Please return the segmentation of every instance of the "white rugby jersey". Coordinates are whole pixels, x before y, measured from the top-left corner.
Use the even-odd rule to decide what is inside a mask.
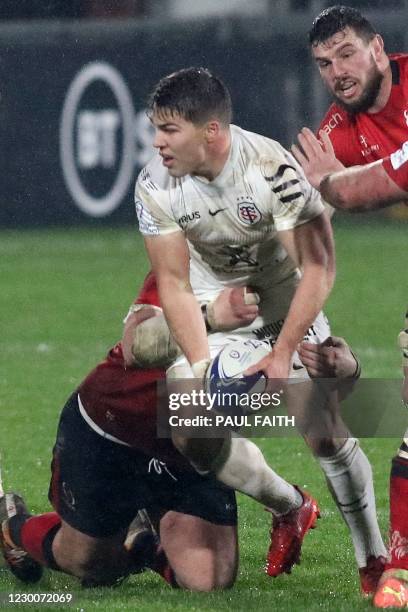
[[[291,154],[275,141],[231,125],[231,147],[229,157],[221,173],[212,181],[196,176],[170,177],[158,153],[140,173],[136,185],[135,200],[140,232],[147,236],[162,235],[183,230],[189,243],[191,258],[191,283],[198,300],[205,301],[211,299],[225,286],[250,285],[261,293],[261,302],[266,297],[275,305],[273,314],[266,317],[269,321],[288,308],[298,276],[298,271],[277,239],[277,232],[292,229],[320,215],[324,209],[320,194],[312,188],[305,177],[302,169]],[[289,298],[283,299],[282,291],[289,281],[291,289]],[[276,301],[279,297],[282,308],[276,309]]]

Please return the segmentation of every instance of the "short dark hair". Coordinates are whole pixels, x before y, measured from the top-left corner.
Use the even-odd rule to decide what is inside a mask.
[[[309,42],[312,47],[324,42],[338,32],[343,30],[348,27],[354,30],[358,36],[362,38],[367,42],[373,39],[377,32],[368,20],[357,10],[351,7],[339,5],[335,5],[325,9],[314,19],[311,30],[309,32]]]
[[[173,73],[161,79],[150,94],[148,101],[148,115],[151,116],[155,112],[165,111],[171,114],[176,114],[195,124],[201,125],[212,118],[218,118],[223,125],[229,125],[232,120],[232,105],[229,91],[222,81],[205,68],[190,67]]]

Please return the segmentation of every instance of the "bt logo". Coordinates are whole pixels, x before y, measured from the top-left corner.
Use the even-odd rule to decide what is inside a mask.
[[[84,212],[93,217],[100,217],[108,215],[119,206],[128,192],[131,183],[135,178],[135,168],[142,168],[153,155],[153,129],[143,110],[135,114],[131,95],[127,85],[121,74],[112,66],[103,62],[93,62],[84,66],[74,78],[67,92],[63,107],[60,128],[60,158],[65,184],[76,205]]]

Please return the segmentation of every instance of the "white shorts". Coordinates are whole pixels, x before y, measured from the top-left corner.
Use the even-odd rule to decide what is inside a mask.
[[[224,346],[238,340],[255,339],[268,341],[271,345],[275,342],[283,324],[283,319],[276,322],[254,330],[246,330],[245,328],[232,332],[220,332],[208,335],[208,339],[211,357],[214,358]],[[321,311],[303,338],[309,342],[318,344],[324,341],[331,334],[328,319]],[[189,364],[184,355],[182,355],[167,369],[167,376],[170,378],[193,378],[193,374]],[[291,367],[289,376],[290,378],[305,379],[309,378],[307,371],[301,362],[297,352],[295,352],[292,357]]]

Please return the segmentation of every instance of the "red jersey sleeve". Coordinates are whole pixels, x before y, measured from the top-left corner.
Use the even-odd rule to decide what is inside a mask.
[[[145,278],[143,285],[140,291],[138,296],[135,300],[135,304],[149,304],[154,306],[161,307],[158,294],[156,279],[153,273],[149,272]]]

